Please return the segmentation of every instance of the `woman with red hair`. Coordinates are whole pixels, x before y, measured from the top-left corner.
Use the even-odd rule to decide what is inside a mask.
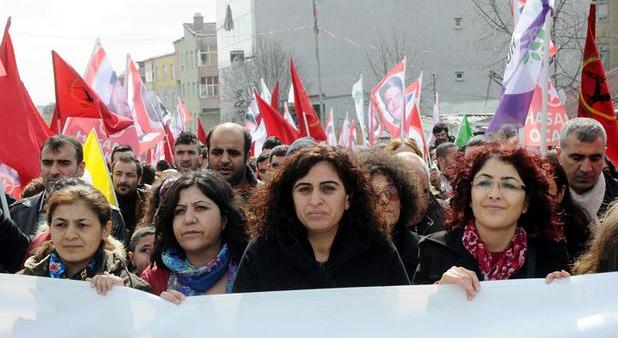
[[[472,149],[459,163],[453,183],[454,193],[446,214],[445,231],[430,235],[419,243],[419,266],[414,277],[415,284],[432,283],[461,285],[470,300],[480,289],[480,280],[498,280],[524,278],[543,278],[550,273],[568,268],[568,255],[562,239],[562,229],[555,212],[555,204],[549,193],[549,180],[542,168],[540,156],[523,148],[507,144],[489,143]]]

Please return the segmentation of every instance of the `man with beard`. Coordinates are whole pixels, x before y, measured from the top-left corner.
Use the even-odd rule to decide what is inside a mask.
[[[206,139],[206,146],[208,150],[208,168],[214,170],[226,180],[232,187],[237,195],[247,197],[251,189],[256,187],[258,183],[256,176],[247,165],[251,143],[251,135],[240,125],[235,123],[228,122],[219,125],[210,130]]]
[[[174,150],[174,164],[177,170],[182,173],[186,173],[197,170],[199,169],[202,163],[201,149],[196,135],[190,132],[184,131],[175,139]]]
[[[575,118],[568,121],[561,130],[558,154],[559,161],[567,176],[572,200],[587,213],[588,220],[593,226],[597,225],[610,204],[618,197],[618,181],[608,173],[603,172],[607,135],[602,125],[594,119],[588,118]]]
[[[138,188],[142,175],[142,167],[140,163],[129,154],[123,154],[112,164],[112,181],[117,198],[120,210],[129,232],[128,238],[130,238],[135,228],[137,222],[142,216],[144,208],[144,202],[146,198],[146,191]]]

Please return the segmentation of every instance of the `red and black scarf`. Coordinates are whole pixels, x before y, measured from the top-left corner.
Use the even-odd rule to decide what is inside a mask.
[[[464,232],[462,240],[464,247],[469,251],[476,260],[483,275],[485,280],[504,280],[508,279],[524,265],[527,255],[527,238],[526,231],[522,228],[518,226],[509,246],[501,257],[493,265],[492,260],[492,255],[487,246],[480,238],[474,220],[473,220],[464,228]]]

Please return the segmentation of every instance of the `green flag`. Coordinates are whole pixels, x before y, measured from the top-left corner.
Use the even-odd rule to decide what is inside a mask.
[[[460,148],[466,145],[468,142],[473,136],[472,130],[467,118],[467,114],[466,116],[465,114],[461,124],[456,137],[455,141],[455,145]]]

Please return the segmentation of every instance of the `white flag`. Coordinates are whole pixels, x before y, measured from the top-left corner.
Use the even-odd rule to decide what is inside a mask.
[[[355,109],[357,118],[361,129],[363,140],[363,144],[368,147],[368,140],[365,123],[364,116],[364,104],[363,81],[363,77],[361,73],[359,80],[353,85],[352,92],[352,97],[355,103]]]

